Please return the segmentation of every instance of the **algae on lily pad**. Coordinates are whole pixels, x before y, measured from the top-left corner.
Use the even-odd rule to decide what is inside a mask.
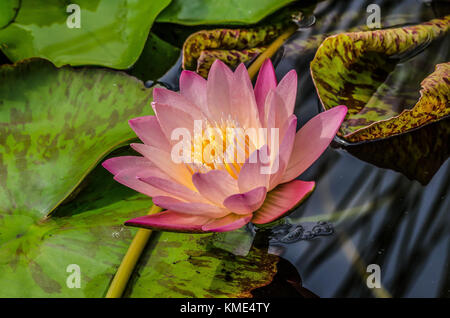
[[[404,93],[405,89],[401,87],[393,88],[388,84],[392,82],[402,82],[403,78],[421,75],[420,69],[412,73],[410,68],[398,73],[393,72],[396,66],[432,43],[441,44],[437,41],[449,32],[450,24],[450,16],[440,19],[436,19],[417,25],[383,30],[345,33],[329,37],[321,44],[311,65],[311,74],[323,107],[327,109],[343,104],[350,109],[338,134],[349,142],[358,142],[381,139],[400,134],[446,117],[449,113],[449,62],[437,65],[435,71],[422,81],[419,101]]]
[[[25,58],[38,57],[48,59],[57,66],[68,65],[98,65],[120,69],[128,68],[137,60],[143,48],[154,20],[159,13],[169,4],[170,0],[151,1],[141,0],[80,0],[76,2],[77,7],[71,7],[66,1],[56,0],[45,1],[45,5],[29,1],[22,1],[13,22],[0,29],[0,48],[11,61],[15,62]],[[10,19],[10,15],[0,12],[0,22]]]

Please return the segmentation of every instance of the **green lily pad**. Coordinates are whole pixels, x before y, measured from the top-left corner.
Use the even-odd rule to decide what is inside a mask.
[[[178,0],[173,0],[171,4],[165,9],[161,13],[157,18],[156,22],[164,22],[188,25],[241,24],[254,24],[283,7],[295,1],[293,0],[230,0],[226,1],[206,0],[192,0],[188,1]]]
[[[80,28],[70,28],[72,20],[71,14],[76,14],[72,11],[66,12],[68,5],[67,1],[55,0],[45,1],[45,5],[38,5],[31,1],[22,1],[18,13],[13,22],[5,28],[0,30],[0,48],[8,58],[14,62],[25,58],[38,57],[48,59],[57,66],[68,65],[100,65],[120,69],[128,68],[136,62],[143,48],[151,26],[157,15],[169,4],[171,0],[151,1],[141,0],[137,1],[125,0],[114,1],[100,0],[80,0],[76,2],[80,9]]]
[[[258,248],[254,245],[247,256],[237,256],[214,246],[214,234],[191,234],[163,232],[144,254],[143,259],[132,278],[128,289],[125,293],[125,297],[231,297],[251,297],[251,290],[269,284],[275,275],[278,256],[267,254],[267,248]]]
[[[115,182],[104,168],[99,165],[87,178],[88,185],[84,188],[76,199],[58,208],[51,217],[40,221],[30,215],[0,212],[0,286],[0,297],[104,297],[111,281],[135,233],[134,229],[122,225],[126,220],[146,213],[151,205],[151,199]],[[71,264],[78,266],[80,271],[80,284],[79,289],[70,284],[72,280],[70,276],[73,272]]]
[[[0,4],[0,29],[7,27],[9,24],[13,22],[17,14],[18,10],[20,6],[20,0],[3,0]]]
[[[137,62],[136,62],[128,73],[144,81],[151,80],[157,80],[163,75],[175,64],[179,57],[181,50],[178,48],[163,40],[153,33],[150,33],[144,48]]]
[[[183,46],[183,53],[182,68],[190,70],[194,70],[201,75],[206,78],[210,68],[215,59],[219,59],[231,67],[236,67],[238,64],[248,62],[264,51],[270,43],[278,37],[290,22],[279,22],[271,25],[261,26],[252,28],[203,30],[195,33],[188,37]]]
[[[73,69],[69,67],[58,69],[45,60],[29,60],[11,66],[6,64],[0,68],[0,145],[0,213],[11,215],[23,215],[35,220],[46,216],[70,194],[97,163],[112,150],[135,138],[135,134],[129,127],[127,121],[131,118],[151,113],[152,90],[145,88],[142,82],[123,73],[100,69]]]
[[[436,19],[422,24],[400,28],[373,31],[345,33],[329,37],[321,44],[311,65],[312,77],[322,104],[325,110],[344,103],[349,110],[346,118],[338,134],[349,142],[358,142],[381,139],[404,133],[448,116],[450,111],[448,99],[448,65],[444,64],[438,66],[433,74],[423,81],[420,99],[405,92],[418,91],[412,86],[395,86],[395,83],[416,83],[413,77],[424,76],[421,72],[410,72],[411,66],[405,67],[398,72],[394,71],[398,64],[430,45],[440,45],[435,40],[445,35],[449,29],[450,15],[442,19]],[[412,65],[422,71],[423,65]]]

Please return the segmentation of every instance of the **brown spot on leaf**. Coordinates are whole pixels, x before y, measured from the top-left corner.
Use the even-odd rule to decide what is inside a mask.
[[[33,261],[30,261],[29,266],[31,274],[33,279],[45,292],[50,294],[54,293],[58,293],[61,292],[61,285],[56,281],[47,275],[43,270],[40,265]]]

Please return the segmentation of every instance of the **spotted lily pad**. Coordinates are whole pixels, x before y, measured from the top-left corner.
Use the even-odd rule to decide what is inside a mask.
[[[0,68],[0,146],[0,215],[13,215],[22,214],[34,221],[46,216],[70,194],[97,163],[113,149],[135,138],[133,131],[129,127],[127,121],[131,118],[151,113],[152,90],[145,88],[142,82],[121,72],[90,68],[86,69],[73,69],[69,67],[58,69],[49,62],[42,60],[29,60],[11,66],[6,64]]]
[[[338,134],[349,142],[358,142],[381,139],[404,133],[448,116],[450,112],[449,103],[449,63],[439,64],[433,73],[421,82],[420,100],[403,95],[404,89],[391,90],[389,79],[395,78],[393,71],[398,63],[402,62],[415,53],[424,49],[434,41],[447,34],[450,27],[450,16],[440,19],[435,19],[419,25],[375,31],[344,33],[329,37],[321,44],[311,65],[311,73],[321,102],[325,110],[344,103],[349,108],[348,114]],[[409,72],[410,68],[405,70],[396,77],[417,76],[421,72]]]
[[[149,1],[143,0],[120,0],[116,1],[102,0],[76,0],[79,10],[69,6],[70,2],[58,0],[47,0],[43,6],[32,1],[21,1],[19,10],[11,23],[7,22],[7,27],[1,28],[14,12],[8,9],[9,14],[5,15],[3,11],[4,4],[0,5],[0,48],[11,61],[17,61],[25,58],[39,57],[51,60],[57,67],[67,64],[74,65],[100,65],[120,69],[128,68],[137,60],[143,48],[151,26],[157,15],[169,4],[170,0]],[[10,8],[14,4],[10,1],[6,1]]]
[[[248,62],[264,51],[271,42],[282,33],[288,24],[280,22],[275,24],[245,29],[225,29],[203,30],[195,33],[187,38],[183,46],[183,55],[182,68],[190,70],[194,70],[204,77],[206,77],[212,64],[216,59],[220,59],[230,67],[234,67],[241,63]]]
[[[269,284],[275,275],[278,256],[267,254],[267,248],[261,248],[253,247],[247,256],[237,256],[214,246],[214,234],[190,234],[163,232],[144,254],[142,262],[136,271],[125,294],[125,297],[251,297],[251,290]]]
[[[226,1],[208,0],[192,0],[188,1],[182,0],[173,0],[171,4],[157,17],[157,22],[167,22],[187,25],[226,24],[251,24],[259,22],[260,20],[279,9],[295,1],[293,0],[230,0]]]

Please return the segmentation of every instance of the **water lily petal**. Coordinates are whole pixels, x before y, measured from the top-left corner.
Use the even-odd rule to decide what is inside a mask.
[[[287,73],[279,83],[276,89],[276,93],[283,98],[286,111],[287,114],[289,115],[293,114],[294,110],[297,91],[297,74],[295,70],[292,70]]]
[[[269,163],[263,163],[261,159],[262,153],[269,156],[267,145],[264,145],[261,149],[255,150],[249,157],[243,165],[241,169],[238,178],[238,182],[239,190],[242,194],[256,188],[260,187],[264,187],[268,185],[268,181],[270,177],[268,173],[270,168]],[[263,168],[267,170],[267,173],[262,173]]]
[[[155,167],[149,160],[143,157],[135,156],[119,156],[121,157],[116,157],[105,160],[102,164],[102,166],[114,175],[120,172],[120,171],[132,168],[143,168],[141,169],[151,168]]]
[[[244,215],[229,214],[223,218],[212,220],[202,226],[202,230],[210,232],[225,232],[235,230],[240,228],[247,224],[252,218],[252,214]]]
[[[153,176],[142,178],[138,179],[152,186],[157,189],[159,189],[176,198],[178,198],[186,201],[190,201],[208,203],[208,201],[199,193],[188,188],[184,186],[179,183],[173,181],[166,178],[161,178]]]
[[[177,212],[187,214],[206,216],[214,218],[218,218],[223,217],[227,215],[232,212],[223,208],[210,204],[198,202],[188,202],[179,200],[172,197],[166,196],[154,196],[153,199],[153,203],[163,208]]]
[[[186,186],[192,190],[196,190],[192,182],[192,177],[187,167],[183,164],[178,164],[174,163],[172,159],[170,154],[155,147],[143,144],[134,143],[130,146],[138,152],[148,159],[156,166],[170,177],[175,180]]]
[[[267,134],[267,141],[270,147],[271,140],[271,136],[273,133],[272,129],[278,129],[278,140],[282,140],[287,128],[285,124],[289,116],[287,112],[284,100],[275,90],[271,90],[268,94],[265,107],[267,116],[266,120]]]
[[[309,120],[297,133],[295,139],[293,151],[284,175],[282,182],[287,182],[292,180],[305,171],[313,162],[317,160],[333,139],[336,133],[345,117],[348,109],[344,106],[336,106],[329,110],[321,113]]]
[[[156,117],[157,116],[142,116],[144,117],[139,117],[129,120],[129,124],[133,130],[140,139],[144,143],[161,149],[166,151],[170,151],[170,145],[168,140],[164,134]]]
[[[263,224],[271,222],[279,218],[292,209],[304,199],[313,191],[315,184],[313,181],[309,182],[299,180],[295,180],[288,183],[282,184],[275,188],[275,189],[268,193],[264,203],[258,211],[254,212],[254,215],[251,221],[256,224]]]
[[[222,206],[223,202],[225,198],[233,194],[239,193],[239,191],[236,180],[230,176],[227,172],[220,170],[212,170],[206,173],[195,173],[192,178],[193,183],[202,196],[209,200],[217,205]]]
[[[162,104],[169,105],[177,109],[188,113],[192,115],[192,117],[200,119],[204,117],[199,107],[195,104],[182,95],[176,92],[160,87],[155,87],[153,91],[153,97],[154,97],[152,105],[157,104]]]
[[[207,101],[209,109],[210,114],[212,118],[211,119],[219,122],[223,118],[222,114],[231,114],[231,101],[230,88],[233,74],[229,68],[220,60],[216,60],[212,65],[208,75],[207,86]]]
[[[275,72],[272,63],[270,59],[266,59],[263,63],[259,71],[255,86],[254,93],[255,91],[255,97],[259,113],[261,123],[264,123],[266,118],[265,109],[265,103],[268,92],[272,89],[276,89],[277,83]]]
[[[102,163],[102,166],[114,175],[114,179],[120,183],[148,196],[161,195],[168,195],[166,192],[148,185],[138,180],[138,176],[146,177],[155,176],[162,178],[169,178],[161,170],[156,167],[147,159],[143,157],[133,156],[122,156],[120,157],[110,158]]]
[[[263,203],[267,193],[267,187],[259,187],[244,193],[235,194],[228,197],[224,200],[223,205],[228,209],[233,212],[237,214],[245,215],[253,212],[260,208]]]
[[[205,79],[201,76],[195,72],[187,70],[183,70],[180,76],[180,81],[179,79],[180,87],[180,93],[190,101],[196,105],[205,115],[208,115],[209,113],[207,101],[207,83]]]
[[[115,176],[114,174],[114,180],[124,185],[148,196],[151,197],[155,196],[168,195],[167,192],[153,187],[139,180],[139,177],[145,178],[151,176],[168,177],[157,168],[155,167],[150,168],[135,167],[119,171]]]
[[[293,113],[288,119],[286,124],[287,128],[278,151],[278,154],[272,164],[269,185],[269,191],[276,187],[281,181],[283,177],[293,149],[296,134],[297,118]]]
[[[148,215],[139,217],[126,221],[125,225],[151,229],[169,231],[186,232],[199,233],[204,232],[202,229],[202,225],[212,220],[211,218],[199,216],[184,214],[175,212],[173,211],[167,210],[152,215]]]
[[[254,91],[245,65],[241,63],[236,69],[233,75],[233,79],[231,83],[231,113],[233,118],[237,118],[241,126],[257,129],[261,127],[259,116],[259,113],[255,99]]]
[[[202,119],[193,117],[190,113],[176,109],[176,108],[166,104],[155,103],[153,106],[155,113],[161,128],[165,135],[167,139],[171,144],[179,142],[178,140],[172,140],[172,133],[177,129],[187,129],[192,139],[194,128],[194,119]]]

